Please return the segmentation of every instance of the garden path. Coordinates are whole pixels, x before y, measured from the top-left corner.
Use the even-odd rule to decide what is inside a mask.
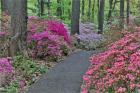
[[[67,58],[62,62],[58,63],[54,68],[50,69],[48,73],[45,75],[39,80],[34,84],[30,87],[28,93],[80,93],[80,90],[82,82],[82,77],[84,73],[85,73],[88,68],[89,64],[90,64],[88,60],[91,55],[96,53],[96,51],[81,51],[74,53]]]

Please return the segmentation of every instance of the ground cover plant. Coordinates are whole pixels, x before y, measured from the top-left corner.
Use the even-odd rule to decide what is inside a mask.
[[[17,55],[19,56],[15,56],[13,59],[9,57],[10,58],[1,58],[0,61],[0,85],[2,88],[0,89],[0,93],[19,93],[19,92],[21,93],[25,91],[28,87],[29,86],[34,83],[38,79],[41,74],[46,73],[46,72],[48,68],[44,65],[37,63],[37,61],[32,61],[34,60],[21,56],[23,55]]]
[[[80,93],[88,93],[89,89],[90,90],[94,91],[90,93],[106,93],[104,92],[111,93],[137,93],[140,88],[140,81],[139,83],[140,77],[139,75],[140,71],[140,32],[140,28],[138,27],[137,27],[135,32],[126,32],[124,35],[124,37],[117,41],[109,45],[107,50],[104,52],[100,53],[97,55],[95,55],[91,56],[90,60],[91,64],[88,70],[84,76],[83,77],[85,83],[83,87],[82,88],[82,92]]]

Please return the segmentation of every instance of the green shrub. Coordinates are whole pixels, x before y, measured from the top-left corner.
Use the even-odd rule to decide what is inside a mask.
[[[0,91],[0,93],[18,93],[18,82],[16,81],[14,81],[9,84],[11,85],[6,86],[4,90],[2,91]]]
[[[48,69],[42,66],[37,65],[37,63],[31,59],[24,57],[21,55],[18,56],[16,56],[13,58],[14,62],[13,65],[15,68],[16,69],[23,71],[23,72],[25,75],[29,75],[29,76],[36,72],[37,71],[41,72],[42,74],[47,71],[45,70]]]

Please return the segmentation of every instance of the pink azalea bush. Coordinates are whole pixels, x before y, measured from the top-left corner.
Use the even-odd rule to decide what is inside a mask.
[[[12,65],[11,60],[10,58],[0,58],[0,86],[3,86],[7,84],[8,83],[10,83],[11,79],[9,78],[12,78],[12,74],[14,73],[14,69]]]
[[[28,31],[28,35],[27,39],[29,48],[31,52],[30,54],[31,56],[36,58],[38,57],[50,59],[50,58],[52,59],[56,59],[63,56],[68,53],[69,45],[70,45],[70,41],[68,31],[67,31],[62,23],[57,21],[53,21],[43,20],[31,17],[31,20],[29,17]]]
[[[90,59],[91,64],[88,70],[84,76],[83,75],[84,85],[83,84],[82,89],[81,93],[88,93],[88,91],[92,89],[93,91],[94,89],[95,93],[113,93],[134,93],[140,89],[140,28],[136,28],[136,31],[132,33],[128,32],[127,31],[124,35],[124,37],[108,46],[110,48],[104,52],[100,53],[97,55],[92,56]]]
[[[9,58],[0,58],[0,73],[10,73],[8,74],[13,73],[13,69],[14,70],[12,66],[11,62]]]

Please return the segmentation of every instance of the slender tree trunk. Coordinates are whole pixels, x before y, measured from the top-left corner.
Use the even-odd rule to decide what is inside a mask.
[[[93,4],[92,13],[93,21],[94,23],[95,13],[95,0],[94,0]]]
[[[130,8],[130,2],[131,1],[127,0],[127,25],[129,25],[129,20]]]
[[[37,14],[40,18],[41,16],[41,5],[40,0],[37,0],[38,4],[38,12]]]
[[[61,7],[62,11],[62,14],[65,15],[65,8],[66,7]],[[64,2],[61,1],[62,5],[63,6],[65,5]]]
[[[118,1],[116,0],[115,0],[113,6],[112,10],[113,12],[115,8]]]
[[[17,54],[17,53],[21,53],[27,56],[26,47],[26,38],[27,34],[26,36],[27,32],[27,0],[13,0],[12,3],[13,7],[12,5],[11,20],[11,26],[12,34],[11,41],[10,52],[11,56],[13,56]],[[16,9],[15,7],[16,5]]]
[[[38,2],[38,16],[40,17],[44,15],[44,0],[37,0]]]
[[[72,22],[71,27],[71,34],[77,34],[75,33],[79,34],[79,26],[80,12],[80,0],[73,0],[72,3],[72,15],[71,24]]]
[[[89,2],[88,7],[88,18],[90,21],[91,15],[91,0],[88,0],[88,4]]]
[[[41,6],[40,4],[41,12],[41,16],[45,15],[44,14],[44,0],[41,0],[40,2]]]
[[[71,21],[71,7],[68,9],[68,14],[69,12],[68,16],[69,14],[69,18]],[[69,6],[71,6],[71,2],[70,0],[69,2]]]
[[[84,16],[85,12],[85,0],[82,0],[82,16]]]
[[[51,12],[50,4],[50,0],[48,0],[47,4],[48,10],[48,16],[50,16],[50,10]]]
[[[99,16],[100,12],[99,14],[100,10],[100,0],[98,0],[97,4],[98,10],[97,16],[98,20],[98,24],[99,22],[100,17]]]
[[[124,0],[120,0],[120,27],[123,28],[124,28]]]
[[[108,20],[109,22],[112,15],[112,10],[113,0],[109,0],[109,11],[108,16]]]
[[[61,4],[61,0],[57,0],[57,11],[56,15],[59,17],[63,16],[62,15],[62,11]]]
[[[98,16],[99,14],[98,21],[99,19],[98,26],[98,31],[99,29],[98,33],[101,34],[103,33],[103,29],[104,19],[104,11],[105,1],[104,0],[100,0],[99,8],[99,12]]]

